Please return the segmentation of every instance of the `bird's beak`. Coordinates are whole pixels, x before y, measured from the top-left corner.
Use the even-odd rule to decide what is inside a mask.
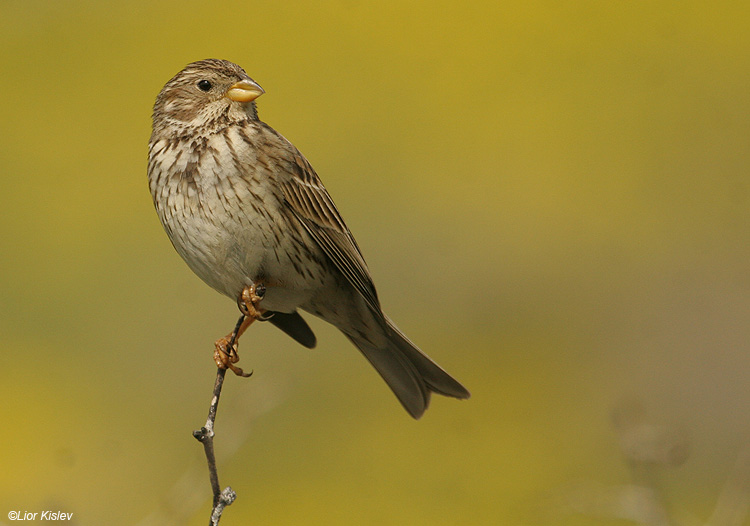
[[[248,80],[242,80],[230,86],[225,95],[226,97],[233,101],[240,102],[249,102],[254,100],[265,92],[256,82]]]

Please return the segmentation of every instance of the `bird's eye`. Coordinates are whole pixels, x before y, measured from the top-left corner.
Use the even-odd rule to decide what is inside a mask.
[[[197,83],[197,87],[202,91],[207,92],[212,88],[212,85],[210,81],[206,80],[201,80]]]

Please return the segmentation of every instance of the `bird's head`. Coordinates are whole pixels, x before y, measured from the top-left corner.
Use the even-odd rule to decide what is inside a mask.
[[[155,102],[153,116],[155,133],[158,129],[171,129],[173,133],[181,128],[213,130],[248,119],[257,120],[257,112],[254,100],[265,92],[240,66],[226,60],[206,59],[188,65],[168,82],[159,94]]]

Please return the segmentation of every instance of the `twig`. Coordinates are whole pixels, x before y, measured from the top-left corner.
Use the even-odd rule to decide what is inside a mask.
[[[193,432],[194,437],[203,444],[209,470],[209,477],[213,495],[213,507],[209,526],[217,526],[225,507],[231,505],[236,498],[236,493],[229,486],[222,491],[219,483],[213,444],[215,420],[226,370],[219,367],[217,371],[212,400],[209,409],[208,416],[205,426]],[[245,318],[243,314],[238,321],[229,343],[229,350],[233,349],[239,329]]]
[[[266,377],[255,379],[252,387],[242,382],[243,395],[224,399],[222,407],[223,415],[221,445],[215,449],[217,466],[233,459],[241,447],[245,445],[255,429],[255,424],[260,417],[275,409],[288,396],[289,386],[288,379]],[[183,526],[189,523],[202,506],[206,499],[205,484],[206,458],[201,447],[200,457],[197,452],[185,469],[169,487],[165,488],[155,507],[135,526]],[[227,419],[234,416],[241,417]],[[209,500],[213,499],[212,493]]]

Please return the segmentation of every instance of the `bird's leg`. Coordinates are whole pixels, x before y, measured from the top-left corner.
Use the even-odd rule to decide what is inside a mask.
[[[265,285],[259,283],[244,287],[238,299],[238,307],[242,313],[235,328],[231,333],[215,342],[214,360],[219,368],[229,369],[239,376],[249,377],[252,373],[246,373],[240,368],[235,365],[239,360],[237,346],[239,338],[252,323],[257,320],[263,320],[265,311],[258,306],[265,294]]]

